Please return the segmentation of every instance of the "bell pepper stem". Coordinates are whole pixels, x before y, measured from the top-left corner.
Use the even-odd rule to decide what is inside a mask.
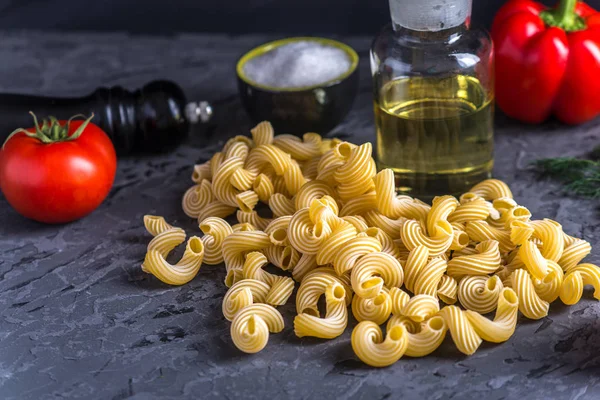
[[[549,26],[557,27],[563,29],[568,32],[582,30],[586,28],[585,20],[578,15],[575,11],[575,9],[578,0],[560,0],[556,8],[543,11],[540,14],[541,19]]]
[[[575,7],[578,0],[561,0],[558,5],[557,10],[556,16],[559,21],[564,25],[569,25],[573,24],[576,16],[575,11]]]

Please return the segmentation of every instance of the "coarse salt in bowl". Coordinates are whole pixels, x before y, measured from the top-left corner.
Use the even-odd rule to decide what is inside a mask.
[[[266,43],[249,51],[240,58],[237,64],[238,86],[243,103],[254,123],[266,120],[270,120],[277,132],[300,134],[308,132],[326,133],[336,126],[346,115],[351,107],[358,88],[358,56],[352,48],[335,40],[311,37],[295,37]]]

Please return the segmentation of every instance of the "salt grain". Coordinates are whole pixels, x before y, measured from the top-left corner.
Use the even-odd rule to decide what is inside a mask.
[[[250,59],[244,66],[244,73],[249,79],[259,84],[279,88],[295,88],[319,85],[339,77],[348,71],[352,65],[347,53],[340,49],[313,41],[299,41],[280,46],[260,56]]]

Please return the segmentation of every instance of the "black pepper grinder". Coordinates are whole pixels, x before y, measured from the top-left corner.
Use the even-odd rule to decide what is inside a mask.
[[[191,124],[208,121],[212,114],[212,107],[206,102],[188,102],[181,88],[171,81],[160,80],[150,82],[138,90],[131,92],[119,86],[108,88],[100,88],[87,96],[76,98],[60,98],[15,94],[0,94],[0,144],[4,141],[12,131],[20,127],[26,128],[32,126],[32,120],[28,112],[33,111],[40,120],[51,115],[61,119],[67,119],[76,114],[83,114],[87,116],[94,112],[93,123],[101,127],[111,139],[118,154],[122,155],[137,152],[158,152],[167,151],[177,146],[187,135]]]

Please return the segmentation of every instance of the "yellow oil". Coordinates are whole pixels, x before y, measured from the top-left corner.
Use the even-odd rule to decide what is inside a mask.
[[[474,184],[490,177],[493,164],[493,94],[485,90],[476,78],[462,75],[445,78],[404,78],[392,81],[383,86],[375,101],[375,115],[377,131],[377,159],[379,168],[390,168],[394,170],[398,191],[417,197],[426,198],[442,194],[459,194],[465,192]]]

